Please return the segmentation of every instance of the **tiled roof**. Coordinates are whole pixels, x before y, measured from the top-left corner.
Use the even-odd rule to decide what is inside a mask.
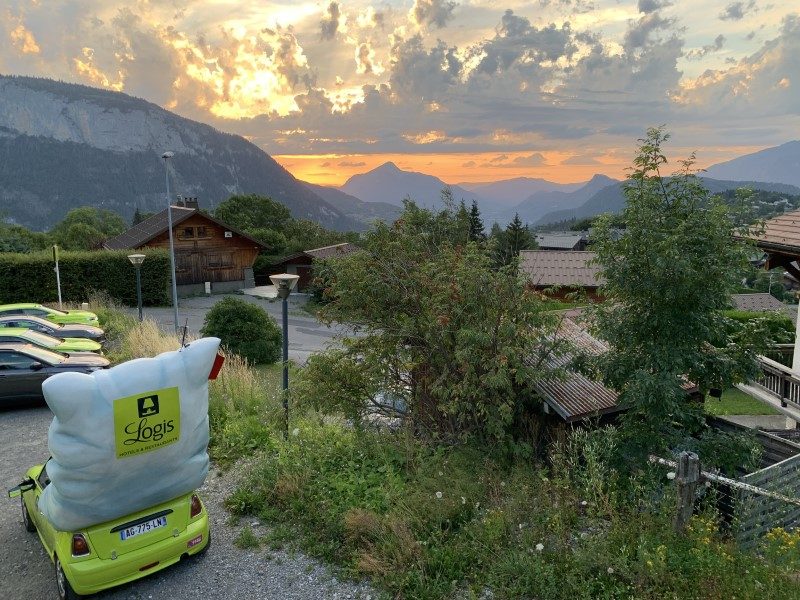
[[[556,377],[537,381],[532,385],[549,406],[567,422],[577,421],[595,415],[605,414],[621,410],[617,404],[618,394],[600,383],[572,370],[567,370],[561,378]],[[577,351],[595,356],[604,353],[608,348],[605,343],[595,338],[571,320],[565,318],[561,323],[556,335],[571,344]],[[544,360],[546,367],[553,369],[567,369],[574,358],[574,352],[568,352],[559,356],[553,355]]]
[[[605,342],[594,337],[586,330],[569,318],[563,318],[556,333],[556,339],[565,340],[572,348],[566,352],[549,355],[543,362],[549,369],[562,369],[562,376],[539,380],[533,383],[533,387],[548,405],[567,422],[579,421],[590,417],[617,412],[623,410],[618,404],[618,393],[602,384],[570,368],[572,362],[578,354],[597,356],[606,352],[609,348]],[[687,394],[695,392],[698,386],[685,379],[682,387]],[[525,361],[529,366],[533,366],[534,356]]]
[[[759,247],[766,248],[775,248],[800,252],[800,210],[788,212],[768,220],[764,222],[764,231],[748,236],[752,239],[756,240]]]
[[[540,248],[555,248],[567,250],[572,250],[584,240],[584,235],[576,233],[545,233],[536,235],[536,242]]]
[[[316,259],[322,259],[349,254],[358,250],[358,247],[351,243],[347,242],[309,250],[305,250],[304,253]]]
[[[149,217],[123,233],[106,241],[104,245],[107,249],[115,250],[128,249],[134,249],[140,247],[159,235],[168,231],[168,220],[167,209],[164,210]],[[172,206],[172,219],[173,227],[193,215],[197,210],[182,207]]]
[[[797,307],[784,304],[769,293],[749,293],[745,294],[732,294],[731,299],[735,309],[754,312],[778,312],[786,315],[796,323],[797,317]]]
[[[520,252],[520,268],[528,277],[533,285],[542,287],[557,286],[598,287],[604,283],[602,279],[598,279],[600,265],[588,263],[597,257],[595,252],[587,251],[566,251],[528,250]]]
[[[120,235],[105,241],[104,247],[111,250],[128,249],[138,248],[146,244],[158,236],[168,231],[168,220],[167,209],[151,216]],[[208,220],[252,242],[257,246],[264,247],[262,243],[248,235],[224,223],[205,213],[199,213],[198,209],[175,206],[171,206],[172,212],[172,222],[173,228],[196,213]]]

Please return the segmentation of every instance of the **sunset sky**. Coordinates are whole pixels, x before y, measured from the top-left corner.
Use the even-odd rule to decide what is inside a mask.
[[[620,177],[631,160],[636,141],[650,125],[666,124],[674,137],[669,151],[681,158],[696,150],[700,167],[800,137],[800,3],[795,0],[533,0],[343,0],[334,2],[201,0],[4,0],[0,5],[0,73],[34,75],[125,91],[185,116],[249,138],[303,180],[334,185],[391,159],[402,168],[434,174],[450,183],[488,181],[527,176],[562,181],[583,181],[596,172]]]

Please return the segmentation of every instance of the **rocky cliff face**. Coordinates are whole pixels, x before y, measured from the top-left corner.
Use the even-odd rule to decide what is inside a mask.
[[[148,102],[119,93],[44,79],[0,76],[0,208],[7,218],[36,229],[47,228],[62,218],[72,207],[89,205],[112,209],[129,218],[137,207],[144,211],[160,210],[166,204],[164,166],[160,156],[166,150],[173,150],[171,193],[199,197],[201,208],[211,209],[232,194],[253,193],[267,195],[287,206],[295,217],[313,220],[327,227],[338,229],[353,229],[359,226],[297,180],[262,150],[241,137],[220,132],[207,125],[180,117]]]

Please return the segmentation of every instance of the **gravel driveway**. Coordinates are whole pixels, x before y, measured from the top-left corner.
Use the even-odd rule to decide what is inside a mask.
[[[211,517],[213,545],[204,556],[180,563],[145,579],[93,596],[96,600],[221,599],[361,599],[376,598],[376,593],[366,585],[337,580],[327,568],[301,554],[270,550],[241,550],[232,543],[242,526],[255,524],[251,519],[239,526],[231,525],[222,501],[233,485],[234,472],[220,473],[212,469],[201,492]],[[17,484],[27,468],[48,458],[46,431],[53,416],[46,407],[0,410],[0,484],[2,491],[0,518],[0,600],[49,600],[57,597],[52,564],[45,554],[36,534],[26,532],[21,523],[19,500],[5,498],[5,490]],[[263,535],[267,530],[256,523],[252,528],[256,535]]]

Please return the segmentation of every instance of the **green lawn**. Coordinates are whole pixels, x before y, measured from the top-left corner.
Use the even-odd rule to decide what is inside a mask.
[[[706,413],[714,415],[775,415],[779,413],[768,406],[735,388],[731,388],[723,392],[721,399],[713,398],[709,396],[705,402],[705,409]]]

